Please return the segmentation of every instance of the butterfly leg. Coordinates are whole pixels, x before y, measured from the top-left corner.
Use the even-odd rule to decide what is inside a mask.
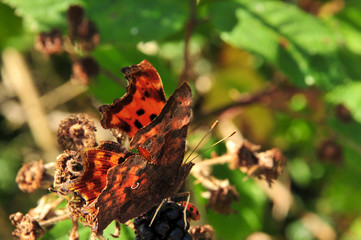
[[[149,225],[150,228],[155,219],[160,209],[164,203],[164,202],[168,200],[166,197],[165,199],[163,199],[161,203],[159,205],[155,212]]]
[[[190,198],[190,194],[191,193],[187,192],[187,198],[185,206],[183,212],[184,224],[185,222],[184,229],[188,228],[187,227],[187,217],[186,215],[187,207],[189,203]]]

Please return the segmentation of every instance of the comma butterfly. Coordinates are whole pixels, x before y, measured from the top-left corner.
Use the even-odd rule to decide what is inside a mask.
[[[123,223],[144,213],[161,202],[165,198],[175,195],[191,170],[193,163],[183,163],[187,130],[191,115],[191,89],[187,83],[183,84],[166,100],[161,80],[155,68],[148,61],[144,60],[139,64],[121,69],[129,82],[126,93],[122,98],[114,100],[113,104],[101,106],[99,109],[102,114],[101,125],[108,129],[113,128],[126,133],[131,139],[129,148],[136,148],[139,152],[135,154],[113,142],[103,142],[97,147],[84,150],[82,154],[84,169],[82,174],[70,188],[81,195],[87,202],[87,208],[91,214],[95,223],[92,228],[99,234],[114,220]]]

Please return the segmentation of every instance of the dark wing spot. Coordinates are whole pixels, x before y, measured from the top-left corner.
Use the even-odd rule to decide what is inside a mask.
[[[124,162],[125,160],[125,158],[123,157],[119,157],[118,160],[118,164],[120,164]]]
[[[140,109],[136,111],[136,114],[139,116],[143,115],[145,112],[143,109]]]
[[[150,95],[148,91],[145,91],[144,94],[145,97],[148,98],[149,98]]]
[[[120,122],[119,125],[120,129],[126,132],[130,132],[131,131],[131,127],[128,123],[121,119],[120,118]]]
[[[151,122],[157,115],[155,114],[151,114],[150,117]]]
[[[140,129],[144,126],[137,120],[136,121],[135,119],[134,124],[138,129]]]
[[[166,99],[165,98],[163,89],[158,89],[157,91],[157,95],[155,96],[158,96],[154,98],[156,98],[156,100],[164,102],[166,102]]]

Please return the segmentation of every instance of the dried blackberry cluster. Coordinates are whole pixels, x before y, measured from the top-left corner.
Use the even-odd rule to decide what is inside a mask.
[[[190,213],[187,211],[186,215],[187,219],[186,225],[185,225],[183,212],[184,208],[176,203],[172,202],[168,202],[163,204],[156,216],[154,221],[150,227],[149,226],[151,221],[153,217],[156,212],[156,207],[144,215],[139,217],[135,219],[134,224],[136,235],[136,240],[155,240],[159,239],[180,240],[189,240],[193,237],[188,233],[189,225]]]
[[[237,157],[230,167],[234,168],[240,168],[240,170],[247,173],[260,179],[265,179],[271,187],[272,182],[277,179],[282,172],[286,164],[286,159],[278,148],[273,148],[263,152],[259,152],[260,146],[254,144],[248,141],[244,141],[237,153]]]
[[[73,63],[72,71],[73,70],[72,82],[83,85],[88,85],[90,80],[98,75],[100,70],[98,62],[93,58],[89,56],[90,52],[96,48],[100,41],[100,36],[95,23],[85,16],[85,11],[82,6],[76,5],[71,5],[67,12],[68,34],[64,36],[62,34],[58,29],[54,29],[48,32],[41,32],[36,38],[34,44],[35,49],[44,54],[48,57],[55,54],[67,54]]]

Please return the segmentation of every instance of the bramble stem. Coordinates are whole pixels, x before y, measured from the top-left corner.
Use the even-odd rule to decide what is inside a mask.
[[[70,215],[70,213],[69,213],[62,215],[58,216],[42,221],[39,222],[39,224],[43,227],[45,227],[53,225],[58,222],[59,222],[69,219]]]

